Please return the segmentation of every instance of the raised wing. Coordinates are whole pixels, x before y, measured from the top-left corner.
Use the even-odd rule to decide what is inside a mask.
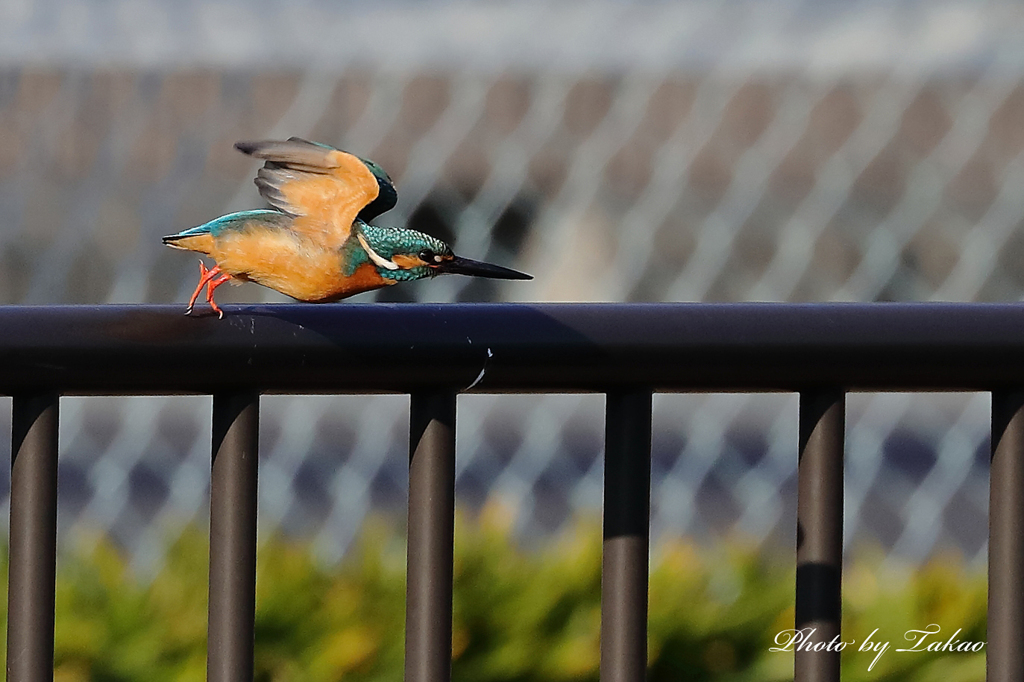
[[[377,179],[364,162],[352,154],[323,145],[293,137],[286,141],[239,142],[234,146],[241,151],[256,158],[266,160],[264,167],[259,170],[255,182],[262,196],[275,208],[293,216],[292,229],[329,248],[337,248],[348,238],[352,225],[360,211],[378,197],[379,187]]]

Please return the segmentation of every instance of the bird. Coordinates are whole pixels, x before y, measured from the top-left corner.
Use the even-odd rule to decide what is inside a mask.
[[[203,288],[207,288],[206,301],[221,319],[224,313],[214,300],[214,289],[225,283],[255,282],[307,303],[333,302],[363,292],[442,274],[458,274],[496,279],[527,280],[533,276],[500,266],[457,256],[448,244],[426,233],[406,228],[377,226],[369,222],[395,206],[399,197],[390,176],[376,163],[328,145],[292,136],[287,140],[240,141],[233,146],[241,152],[265,162],[253,181],[270,208],[233,212],[206,223],[162,238],[165,246],[197,252],[213,258],[215,266],[208,269],[201,257],[199,283],[184,314],[190,315]]]

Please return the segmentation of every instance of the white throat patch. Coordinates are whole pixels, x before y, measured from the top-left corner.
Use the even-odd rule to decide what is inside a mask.
[[[384,258],[375,252],[369,245],[365,238],[362,234],[357,234],[357,237],[361,245],[373,262],[379,266],[389,270],[397,270],[400,266],[391,260]]]

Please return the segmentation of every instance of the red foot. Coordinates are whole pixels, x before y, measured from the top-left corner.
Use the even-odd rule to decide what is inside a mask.
[[[204,286],[208,286],[206,298],[211,307],[219,316],[222,320],[224,314],[222,309],[215,302],[213,296],[214,289],[218,286],[231,279],[231,275],[223,273],[218,265],[211,269],[207,269],[204,262],[200,259],[200,280],[198,285],[191,297],[187,308],[185,314],[188,315],[192,313],[196,301]]]
[[[221,275],[209,283],[206,298],[212,309],[217,312],[220,319],[223,319],[224,313],[223,311],[216,303],[213,296],[215,288],[228,281],[231,279],[231,275],[227,274],[221,274]]]

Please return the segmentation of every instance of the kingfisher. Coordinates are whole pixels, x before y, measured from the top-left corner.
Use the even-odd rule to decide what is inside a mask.
[[[204,286],[208,305],[223,319],[223,311],[214,301],[214,290],[223,283],[255,282],[304,302],[332,302],[366,291],[443,274],[460,274],[488,278],[526,280],[532,276],[504,267],[456,256],[449,245],[430,235],[406,228],[373,226],[370,221],[397,205],[397,191],[389,175],[374,162],[324,144],[293,137],[285,141],[273,140],[235,143],[235,149],[265,162],[253,182],[271,208],[231,213],[194,228],[161,238],[165,246],[199,252],[213,258],[216,263],[211,269],[200,258],[200,280],[185,312],[190,315]]]

